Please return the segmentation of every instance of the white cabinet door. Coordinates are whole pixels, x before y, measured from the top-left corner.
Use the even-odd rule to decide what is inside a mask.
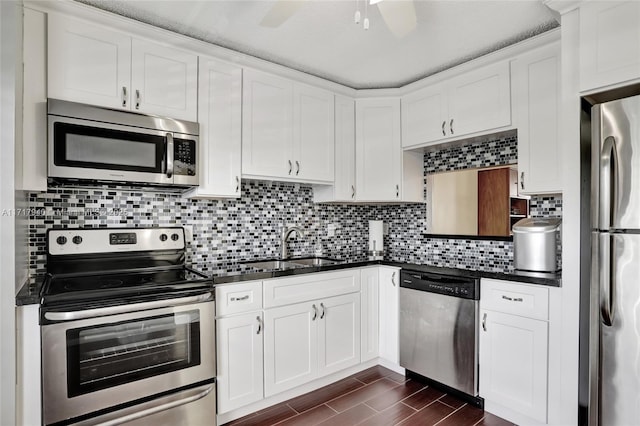
[[[197,121],[198,69],[198,59],[197,55],[154,43],[134,38],[132,42],[132,62],[131,77],[132,95],[131,99],[132,110],[192,121]]]
[[[323,90],[300,84],[295,84],[293,94],[294,149],[293,156],[295,168],[293,177],[307,181],[315,181],[334,182],[334,103],[333,94]]]
[[[262,312],[258,311],[237,316],[220,318],[216,320],[217,328],[217,353],[218,357],[217,386],[218,408],[219,413],[223,413],[262,399],[264,378],[263,369],[263,353]]]
[[[357,190],[356,199],[360,201],[389,201],[400,200],[401,193],[402,165],[400,127],[400,102],[398,98],[389,99],[357,99],[356,104],[356,184]]]
[[[360,297],[358,293],[344,295],[320,300],[319,311],[318,334],[319,342],[318,346],[319,354],[318,358],[319,366],[318,372],[320,377],[325,376],[360,363],[361,326]]]
[[[511,119],[509,63],[505,61],[478,69],[454,78],[449,83],[449,120],[445,126],[448,136],[458,136],[492,129],[510,125]]]
[[[95,24],[62,16],[51,12],[48,16],[48,97],[53,98],[84,103],[118,109],[129,109],[131,99],[131,37],[125,34],[110,30]]]
[[[491,311],[481,310],[482,327],[480,333],[479,376],[479,395],[487,400],[493,401],[536,420],[545,423],[547,419],[548,334],[548,322]]]
[[[561,162],[561,151],[558,138],[559,130],[559,97],[560,47],[558,42],[518,57],[512,64],[512,71],[514,119],[518,132],[518,161],[519,193],[526,194],[558,193],[562,191],[560,166]]]
[[[346,97],[336,96],[335,101],[335,200],[351,201],[355,200],[356,191],[355,182],[355,104],[354,100]]]
[[[376,267],[362,269],[361,274],[361,362],[364,362],[378,357],[379,351],[379,268]]]
[[[640,78],[640,2],[632,1],[596,1],[583,3],[580,8],[580,91],[589,91],[594,89],[638,79]]]
[[[255,177],[275,177],[294,178],[294,174],[292,134],[292,123],[293,83],[288,80],[250,69],[245,69],[243,75],[242,171],[243,175]]]
[[[199,160],[200,186],[190,193],[190,197],[208,198],[217,197],[240,197],[241,184],[240,179],[241,174],[242,88],[242,69],[236,66],[223,63],[214,59],[201,57],[199,75],[199,98],[198,119],[200,126],[199,151]]]
[[[444,138],[448,136],[448,107],[447,88],[446,84],[437,84],[402,97],[402,146],[407,147],[437,140]]]
[[[394,364],[399,364],[399,292],[400,268],[380,267],[379,272],[379,357],[387,360]]]
[[[265,396],[267,397],[308,382],[318,377],[318,339],[317,335],[320,312],[319,302],[305,302],[298,304],[269,309],[264,312],[264,354]]]

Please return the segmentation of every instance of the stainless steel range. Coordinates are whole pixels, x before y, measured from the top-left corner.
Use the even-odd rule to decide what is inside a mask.
[[[185,265],[185,237],[183,228],[49,230],[47,249],[47,277],[43,286],[41,312],[43,392],[43,423],[47,425],[87,424],[170,425],[215,425],[215,310],[211,280]]]

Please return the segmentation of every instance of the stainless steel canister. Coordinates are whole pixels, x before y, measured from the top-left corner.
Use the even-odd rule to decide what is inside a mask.
[[[514,257],[515,269],[527,271],[546,272],[554,272],[558,270],[557,263],[557,238],[561,223],[561,219],[526,218],[517,222],[513,227],[514,251]]]

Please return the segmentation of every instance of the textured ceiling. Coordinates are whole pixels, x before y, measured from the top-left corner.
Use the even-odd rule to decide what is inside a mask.
[[[150,24],[289,67],[357,89],[398,87],[559,26],[551,11],[538,0],[485,1],[481,0],[414,0],[417,17],[417,29],[399,40],[388,30],[376,6],[368,6],[370,28],[367,32],[353,22],[356,0],[331,1],[321,0],[307,0],[292,17],[276,28],[261,27],[259,23],[275,1],[236,0],[232,1],[202,0],[195,1],[185,0],[77,0],[87,4]]]

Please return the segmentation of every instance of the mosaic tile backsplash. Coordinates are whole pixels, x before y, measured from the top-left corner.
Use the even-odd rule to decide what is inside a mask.
[[[46,230],[50,228],[105,227],[188,226],[193,231],[193,238],[188,248],[188,261],[200,270],[212,273],[240,261],[279,257],[281,224],[296,225],[304,229],[304,237],[292,236],[289,242],[289,253],[294,256],[311,256],[320,248],[325,256],[346,257],[367,250],[368,220],[382,220],[389,224],[389,234],[385,238],[385,256],[386,260],[498,272],[507,272],[513,269],[513,243],[504,241],[434,238],[425,236],[426,206],[422,204],[365,206],[361,205],[333,205],[315,204],[311,187],[284,183],[243,181],[241,198],[236,200],[190,200],[178,194],[136,191],[119,188],[99,189],[51,188],[45,193],[29,193],[30,225],[30,268],[33,274],[45,272],[45,248]],[[517,159],[517,142],[514,134],[491,141],[460,146],[425,154],[425,173],[437,171],[515,163]],[[535,217],[562,217],[561,196],[541,196],[531,198],[531,214]],[[336,236],[329,237],[327,231],[328,224],[337,224]]]

